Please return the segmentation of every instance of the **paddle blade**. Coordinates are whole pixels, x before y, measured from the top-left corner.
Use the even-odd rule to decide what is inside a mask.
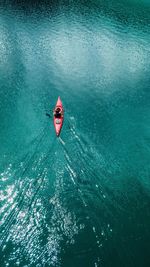
[[[51,118],[50,114],[46,113],[46,117],[47,115],[50,119]]]

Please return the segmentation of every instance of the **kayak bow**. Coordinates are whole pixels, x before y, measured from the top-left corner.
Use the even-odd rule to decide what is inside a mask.
[[[61,112],[61,116],[58,117],[54,115],[53,119],[54,123],[55,131],[56,131],[56,135],[59,136],[61,131],[61,129],[63,125],[64,115],[64,111],[62,103],[60,98],[59,96],[54,110],[54,113],[56,109],[59,108],[60,108]]]

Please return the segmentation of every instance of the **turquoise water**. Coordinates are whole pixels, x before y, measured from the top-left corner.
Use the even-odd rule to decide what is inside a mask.
[[[1,242],[0,259],[0,266],[43,267],[93,267],[150,267],[149,249],[150,245],[150,233],[149,229],[150,221],[150,163],[150,92],[149,88],[150,80],[150,4],[148,0],[108,1],[67,1],[43,2],[31,1],[19,3],[6,0],[0,7],[0,148],[0,238]],[[46,112],[53,109],[60,94],[65,110],[65,120],[60,138],[56,138],[52,120],[45,116]]]

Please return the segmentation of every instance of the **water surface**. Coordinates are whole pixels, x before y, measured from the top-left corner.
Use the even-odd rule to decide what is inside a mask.
[[[0,7],[0,164],[0,173],[1,177],[0,190],[0,228],[1,239],[0,266],[19,266],[24,267],[39,266],[104,267],[150,267],[149,251],[150,237],[149,227],[150,223],[150,183],[149,179],[150,169],[149,161],[150,155],[150,93],[149,89],[150,79],[150,8],[149,1],[130,0],[126,1],[100,1],[76,1],[34,2],[30,1],[19,4],[15,1],[5,1]],[[52,121],[45,116],[45,112],[53,109],[59,94],[63,102],[65,110],[65,121],[61,134],[61,138],[56,138]]]

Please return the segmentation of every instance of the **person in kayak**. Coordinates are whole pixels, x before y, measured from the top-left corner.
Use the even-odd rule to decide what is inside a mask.
[[[61,109],[62,108],[57,107],[54,111],[53,114],[56,118],[60,118],[63,117],[63,113]]]

